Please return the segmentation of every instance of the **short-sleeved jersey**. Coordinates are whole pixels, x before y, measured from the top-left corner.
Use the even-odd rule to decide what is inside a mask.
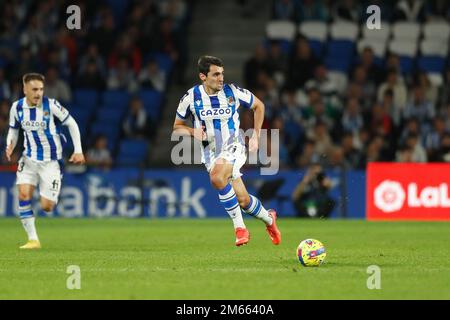
[[[183,120],[191,119],[195,128],[200,128],[205,127],[208,141],[202,145],[202,159],[203,163],[209,163],[211,156],[211,152],[216,156],[228,146],[236,142],[244,144],[243,140],[239,130],[240,123],[238,110],[241,106],[249,109],[253,106],[254,98],[253,94],[248,90],[240,88],[232,84],[225,84],[222,90],[217,95],[208,95],[203,85],[198,85],[190,89],[181,100],[177,110],[177,118]]]
[[[41,106],[29,106],[26,101],[25,97],[13,103],[10,112],[10,127],[14,129],[22,128],[24,132],[24,155],[35,161],[49,161],[62,159],[62,154],[63,150],[60,135],[60,125],[69,119],[69,113],[57,100],[43,97]]]

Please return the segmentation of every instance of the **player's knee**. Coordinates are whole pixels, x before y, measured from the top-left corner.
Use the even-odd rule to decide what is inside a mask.
[[[210,177],[211,183],[212,185],[215,189],[220,190],[226,187],[227,183],[227,181],[223,176],[216,174],[217,175],[213,175]]]
[[[19,191],[19,195],[18,196],[20,201],[27,201],[32,199],[32,196],[27,192]]]
[[[50,202],[45,201],[47,202],[42,202],[41,205],[42,210],[46,212],[50,212],[53,211],[54,207],[54,203]]]

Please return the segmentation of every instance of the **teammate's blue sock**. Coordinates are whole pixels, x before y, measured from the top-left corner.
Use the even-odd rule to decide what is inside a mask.
[[[234,228],[246,228],[243,219],[239,203],[234,190],[229,183],[225,188],[219,191],[219,198],[221,203],[233,221]]]
[[[19,201],[19,210],[20,218],[23,219],[33,217],[33,212],[31,206],[31,200],[27,200],[25,201]]]
[[[249,205],[245,208],[242,208],[243,211],[248,214],[254,217],[263,221],[268,225],[272,225],[272,218],[268,213],[268,211],[264,208],[259,199],[252,195],[248,195],[250,196],[250,201]]]

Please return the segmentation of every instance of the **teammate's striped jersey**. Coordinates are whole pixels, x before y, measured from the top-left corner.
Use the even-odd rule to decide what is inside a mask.
[[[43,97],[41,106],[29,106],[26,101],[25,97],[13,103],[10,112],[10,127],[14,129],[22,128],[24,132],[24,155],[33,160],[38,161],[45,161],[58,160],[62,159],[62,145],[60,135],[60,124],[64,123],[70,116],[68,111],[60,105],[60,103],[54,99]]]
[[[222,90],[217,95],[208,95],[203,85],[198,85],[190,89],[181,100],[177,110],[177,118],[183,120],[192,119],[194,128],[200,128],[205,127],[208,139],[208,143],[204,143],[202,147],[202,161],[208,164],[212,155],[218,156],[225,148],[235,142],[244,143],[239,131],[240,122],[238,110],[240,106],[250,109],[253,105],[254,97],[252,93],[246,89],[242,89],[232,84],[231,85],[225,84]]]

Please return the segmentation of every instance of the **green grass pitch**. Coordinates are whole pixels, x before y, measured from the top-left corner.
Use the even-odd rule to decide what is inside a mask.
[[[245,219],[252,235],[248,246],[238,248],[234,246],[234,235],[231,221],[223,219],[198,220],[182,219],[173,220],[85,219],[38,219],[37,225],[43,249],[36,251],[20,251],[17,247],[25,242],[25,234],[18,219],[0,219],[0,299],[212,299],[217,300],[236,299],[240,300],[305,299],[450,299],[450,223],[388,222],[372,223],[363,221],[279,219],[279,226],[283,234],[281,246],[272,246],[261,221]],[[325,264],[318,268],[303,268],[296,258],[296,246],[304,238],[316,238],[324,243],[328,252]],[[381,290],[367,289],[367,267],[375,264],[381,268]],[[78,265],[81,271],[81,290],[69,290],[66,286],[69,265]]]

